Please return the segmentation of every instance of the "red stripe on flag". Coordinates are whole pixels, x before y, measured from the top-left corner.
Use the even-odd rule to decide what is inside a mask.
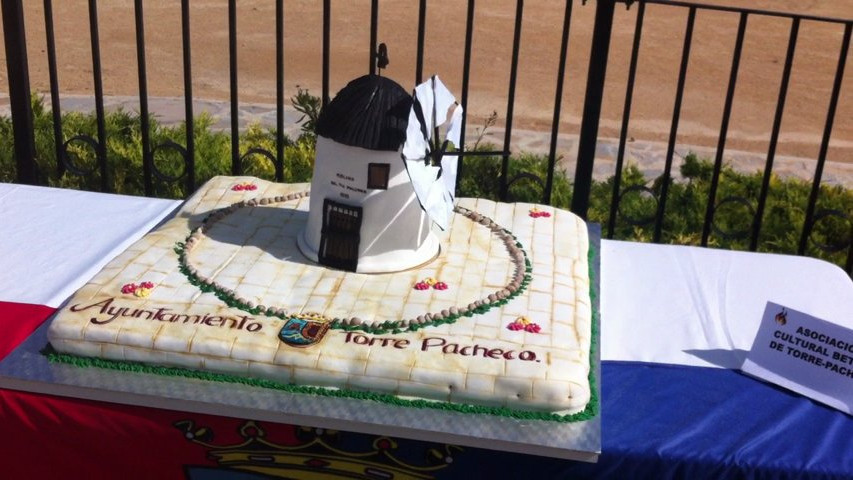
[[[40,305],[6,302],[0,302],[0,338],[0,361],[10,353],[46,320],[56,309]]]
[[[163,479],[186,479],[186,468],[194,466],[213,467],[217,465],[209,455],[210,449],[189,440],[176,423],[190,421],[195,425],[215,432],[218,446],[244,442],[237,432],[245,420],[209,415],[198,414],[0,389],[0,478],[48,478],[83,479],[118,478],[125,480],[154,478]],[[48,318],[56,310],[45,306],[4,302],[0,302],[0,359],[9,354]],[[284,444],[295,443],[294,427],[290,425],[262,423],[267,435]]]

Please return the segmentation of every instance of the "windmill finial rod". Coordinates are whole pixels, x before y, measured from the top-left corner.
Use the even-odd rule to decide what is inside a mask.
[[[380,43],[375,54],[378,69],[377,73],[381,74],[381,70],[386,68],[389,63],[388,52],[387,47],[385,43]]]

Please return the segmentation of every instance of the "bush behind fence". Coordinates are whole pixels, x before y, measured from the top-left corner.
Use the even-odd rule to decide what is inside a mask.
[[[680,169],[685,182],[669,182],[669,206],[665,218],[662,239],[664,243],[699,245],[713,170],[713,161],[690,154]],[[799,179],[782,179],[772,176],[758,251],[796,254],[811,184]],[[120,110],[105,115],[109,191],[130,195],[144,195],[140,119],[139,114]],[[654,228],[649,224],[639,225],[630,219],[643,219],[654,215],[657,200],[639,190],[622,196],[613,232],[607,230],[614,181],[613,176],[605,181],[592,181],[588,220],[604,225],[604,235],[616,239],[651,242]],[[53,117],[41,98],[35,97],[33,103],[37,169],[41,183],[56,187],[99,191],[101,182],[97,175],[80,176],[69,172],[58,173],[53,138]],[[231,174],[231,137],[229,133],[214,130],[211,116],[203,114],[194,119],[196,180],[199,185],[213,176]],[[499,199],[502,157],[484,156],[465,159],[465,173],[459,184],[458,196]],[[844,248],[815,248],[819,244],[825,246],[843,246],[853,233],[848,222],[839,217],[828,217],[815,224],[808,254],[831,262],[844,268],[847,255]],[[749,239],[730,238],[732,233],[749,231],[752,215],[741,203],[733,202],[718,208],[714,221],[716,231],[709,241],[709,246],[740,250],[749,250]],[[285,138],[284,182],[309,182],[313,168],[315,138],[310,132],[310,117],[305,133],[296,139]],[[756,198],[761,188],[763,173],[743,174],[725,166],[718,187],[718,198]],[[15,165],[10,118],[0,116],[0,182],[14,182]],[[521,173],[530,173],[542,179],[547,176],[549,164],[547,155],[520,153],[510,157],[508,177],[512,178]],[[276,149],[276,130],[251,124],[239,137],[241,157],[251,148]],[[824,186],[820,190],[819,210],[853,212],[853,191],[837,186]],[[93,135],[97,128],[95,114],[69,112],[62,115],[63,134],[66,139],[81,133]],[[625,190],[637,185],[648,187],[657,195],[662,187],[663,177],[648,178],[634,165],[622,171],[621,184]],[[537,203],[541,201],[542,189],[536,182],[522,179],[509,187],[508,200]],[[569,208],[573,191],[569,172],[556,172],[551,199],[555,207]],[[186,135],[186,125],[164,126],[152,118],[150,122],[152,143],[180,142]],[[275,180],[275,166],[262,155],[248,156],[244,164],[244,174]],[[87,144],[69,145],[70,161],[83,170],[94,169],[97,162],[95,153]],[[179,176],[184,162],[177,152],[163,150],[154,156],[158,169],[167,175]],[[191,194],[181,182],[156,182],[156,196],[167,198],[183,198]],[[481,151],[495,150],[495,146],[479,144],[468,147]]]

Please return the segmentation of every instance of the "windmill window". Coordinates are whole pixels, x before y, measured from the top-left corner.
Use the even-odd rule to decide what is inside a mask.
[[[384,163],[370,163],[368,167],[368,178],[367,189],[387,189],[390,169],[390,164]]]

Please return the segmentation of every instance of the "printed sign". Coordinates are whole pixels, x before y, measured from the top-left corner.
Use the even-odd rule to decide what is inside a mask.
[[[768,302],[754,343],[742,367],[742,371],[796,392],[849,414],[853,413],[853,330],[826,321],[815,317],[774,303]]]

